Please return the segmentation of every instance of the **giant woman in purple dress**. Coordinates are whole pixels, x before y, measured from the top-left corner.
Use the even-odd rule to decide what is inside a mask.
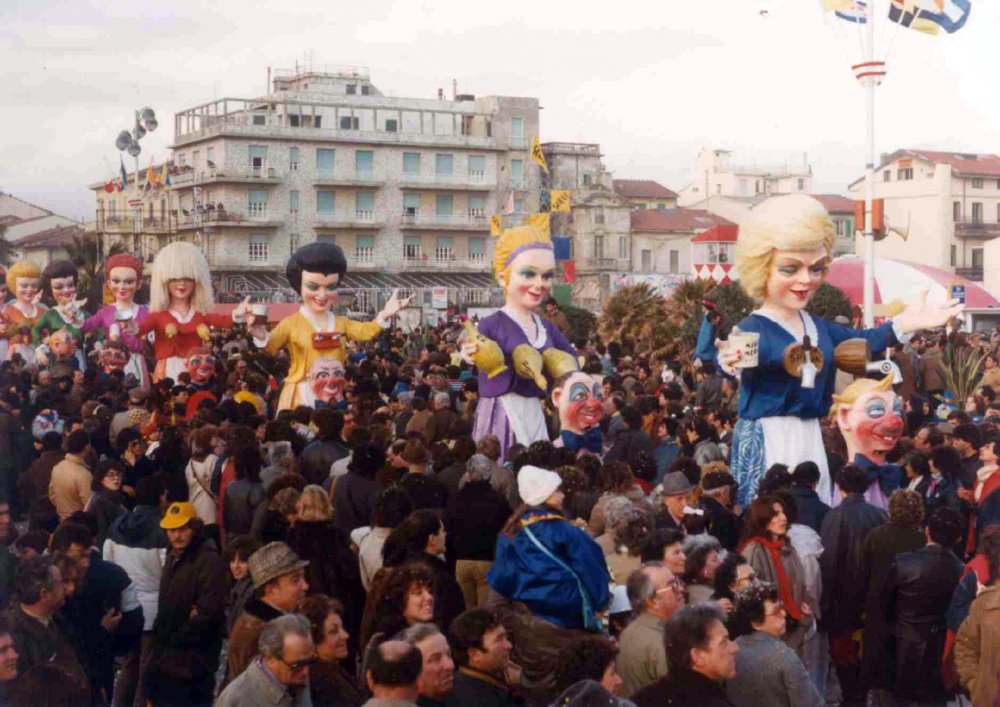
[[[105,264],[106,286],[114,298],[114,302],[103,307],[95,314],[85,320],[82,329],[84,334],[96,330],[102,330],[105,343],[120,340],[126,345],[132,355],[123,372],[135,375],[141,389],[148,391],[150,382],[145,355],[148,349],[147,340],[137,335],[138,327],[149,315],[148,307],[135,304],[134,297],[142,282],[142,261],[134,256],[123,253],[112,255]]]
[[[541,402],[546,395],[545,380],[541,373],[540,356],[553,347],[576,357],[576,352],[564,335],[550,322],[540,317],[537,311],[550,294],[555,270],[555,259],[552,241],[542,230],[530,225],[506,230],[497,241],[494,257],[494,273],[505,294],[505,304],[500,310],[478,322],[478,333],[463,344],[462,355],[477,363],[480,400],[476,412],[472,437],[477,441],[487,435],[496,435],[501,443],[502,459],[511,445],[519,443],[527,446],[536,441],[549,439]],[[493,349],[494,341],[503,357],[503,365],[498,361],[487,369],[482,360],[486,348]]]

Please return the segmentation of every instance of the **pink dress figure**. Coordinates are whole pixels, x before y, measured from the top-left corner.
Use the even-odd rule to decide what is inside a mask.
[[[95,330],[102,331],[105,345],[115,341],[123,342],[131,354],[123,370],[125,374],[135,376],[142,390],[148,391],[150,382],[146,356],[148,345],[147,340],[137,335],[139,326],[150,316],[148,307],[136,304],[134,300],[135,295],[142,282],[142,261],[129,254],[117,254],[110,257],[105,265],[106,286],[114,298],[114,302],[99,309],[97,313],[85,320],[82,330],[85,334]]]

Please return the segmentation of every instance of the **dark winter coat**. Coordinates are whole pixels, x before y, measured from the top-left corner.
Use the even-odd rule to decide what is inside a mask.
[[[376,500],[382,488],[375,480],[350,472],[338,478],[333,488],[332,504],[333,508],[333,521],[336,526],[348,533],[357,528],[371,525],[371,520]]]
[[[315,440],[307,445],[299,455],[297,460],[299,473],[306,478],[310,484],[321,485],[330,477],[330,470],[333,463],[349,455],[347,447],[339,442],[331,440]]]
[[[820,532],[823,520],[830,510],[830,506],[822,501],[815,490],[802,486],[792,485],[791,492],[795,500],[798,513],[798,523],[808,526],[818,533]]]
[[[254,514],[258,506],[266,502],[266,496],[261,483],[244,480],[235,480],[226,487],[224,499],[224,527],[227,537],[250,534],[253,526]]]
[[[671,668],[667,676],[644,688],[631,698],[637,707],[733,707],[727,696],[723,683],[714,681],[695,671],[677,666]]]
[[[493,561],[495,552],[496,540],[512,511],[507,501],[493,489],[489,481],[470,481],[457,492],[450,500],[444,515],[444,523],[447,533],[448,557],[454,560],[470,560]]]

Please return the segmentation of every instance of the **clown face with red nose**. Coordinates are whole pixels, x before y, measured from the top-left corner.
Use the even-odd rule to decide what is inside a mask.
[[[185,370],[190,374],[192,384],[200,388],[204,388],[208,386],[214,377],[215,371],[215,358],[207,348],[201,347],[197,347],[189,352],[185,362]]]
[[[334,358],[320,358],[313,362],[308,373],[309,386],[315,398],[315,405],[319,407],[327,405],[337,405],[343,400],[346,381],[344,376],[345,372],[343,364]]]
[[[555,444],[574,450],[585,450],[598,454],[602,454],[602,438],[599,425],[604,413],[601,386],[589,375],[580,371],[573,371],[557,380],[552,392],[552,402],[558,408],[561,427],[560,437]]]
[[[125,344],[121,341],[111,341],[103,346],[100,353],[100,362],[101,368],[105,374],[110,374],[115,371],[123,371],[125,367],[129,362],[131,358],[131,352]]]

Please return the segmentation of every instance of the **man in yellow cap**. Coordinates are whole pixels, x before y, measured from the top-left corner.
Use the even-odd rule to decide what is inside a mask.
[[[221,646],[221,635],[226,599],[226,567],[213,543],[205,539],[202,532],[203,524],[196,516],[194,506],[186,502],[173,502],[167,509],[160,524],[165,531],[170,546],[161,579],[157,617],[153,629],[153,658],[168,661],[184,674],[191,704],[212,704],[214,677],[218,664]]]

